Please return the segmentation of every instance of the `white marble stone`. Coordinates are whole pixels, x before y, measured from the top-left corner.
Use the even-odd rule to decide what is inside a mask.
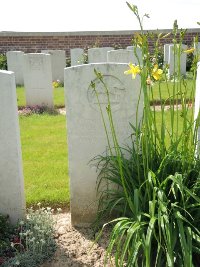
[[[24,186],[21,150],[20,135],[17,106],[17,101],[15,80],[15,76],[13,72],[0,70],[0,75],[0,141],[0,213],[4,214],[8,214],[12,223],[16,223],[19,219],[23,219],[25,215],[25,207]]]
[[[138,64],[138,61],[132,50],[120,49],[116,50],[112,50],[107,52],[107,62],[125,63],[130,63],[130,62],[134,64]]]
[[[194,43],[194,47],[195,49],[194,54],[198,54],[198,56],[200,56],[200,42],[196,43]],[[199,57],[198,60],[199,59],[200,59]]]
[[[142,57],[142,49],[140,47],[136,46],[127,46],[127,50],[133,51],[134,55],[137,59],[137,60],[136,64],[141,64],[142,65],[143,64]]]
[[[70,49],[71,65],[72,66],[80,65],[84,64],[84,49],[80,48],[72,48],[74,49]]]
[[[100,48],[92,48],[88,49],[88,63],[94,63],[107,62],[107,52],[114,49],[113,47],[102,47]]]
[[[97,206],[96,186],[97,178],[96,165],[88,162],[94,157],[103,153],[108,147],[108,145],[96,96],[94,91],[90,85],[92,80],[96,85],[96,89],[98,92],[103,114],[104,114],[106,123],[108,127],[108,120],[106,110],[108,104],[105,89],[94,73],[94,69],[101,72],[109,90],[112,113],[118,139],[119,145],[131,144],[130,136],[132,132],[129,122],[135,124],[137,102],[140,89],[140,78],[138,75],[135,80],[132,80],[131,75],[124,75],[124,71],[128,69],[128,64],[112,63],[100,63],[96,64],[90,64],[67,68],[65,70],[65,102],[67,114],[68,150],[70,185],[70,199],[72,224],[79,226],[86,226],[92,222],[96,216]],[[142,117],[142,96],[139,108],[139,116]],[[108,130],[110,138],[112,133]]]
[[[52,76],[52,80],[54,81],[58,80],[63,83],[64,81],[64,69],[66,66],[66,60],[65,51],[63,50],[42,50],[41,53],[51,54],[51,58]]]
[[[7,59],[7,63],[8,69],[9,71],[13,71],[15,74],[15,81],[17,85],[24,85],[23,70],[23,58],[24,52],[20,51],[8,51],[6,54]]]
[[[51,59],[51,55],[49,54],[35,53],[32,53],[24,55],[24,63],[23,67],[24,71],[24,79],[26,99],[26,105],[30,106],[37,105],[45,105],[51,107],[53,107],[53,91],[52,82]]]
[[[163,61],[164,59],[164,64],[169,64],[169,46],[174,44],[165,44],[164,47],[164,57]]]
[[[200,62],[198,62],[196,83],[195,101],[195,106],[194,119],[196,120],[199,114],[200,110]],[[199,155],[200,151],[200,127],[198,127],[198,135],[197,139],[198,137],[197,152]]]
[[[174,57],[174,45],[169,45],[169,58],[168,62],[169,62],[168,76],[170,77],[175,74],[178,73],[178,69],[179,61],[178,56],[176,51]],[[180,71],[181,75],[186,75],[186,62],[187,54],[182,52],[180,56]],[[186,51],[187,47],[186,45],[182,45],[181,49]]]

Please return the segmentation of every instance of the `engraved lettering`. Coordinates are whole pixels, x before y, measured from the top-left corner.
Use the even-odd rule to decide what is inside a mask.
[[[110,75],[103,75],[103,80],[107,87],[109,94],[110,103],[113,111],[115,111],[119,110],[125,94],[125,88],[123,84],[117,77]],[[98,102],[96,94],[94,90],[91,86],[89,86],[87,95],[88,101],[91,107],[96,110],[100,110],[98,106],[99,104],[104,108],[108,106],[108,96],[106,90],[106,89],[102,83],[97,77],[93,82],[96,86],[95,89],[98,95],[99,103]]]

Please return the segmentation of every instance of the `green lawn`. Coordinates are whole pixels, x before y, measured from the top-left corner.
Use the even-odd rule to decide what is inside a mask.
[[[180,82],[175,82],[175,83],[171,81],[165,82],[164,81],[160,83],[160,87],[161,89],[159,93],[159,83],[157,82],[153,85],[152,89],[153,93],[153,98],[158,101],[161,99],[164,100],[169,99],[169,95],[170,96],[172,97],[173,93],[174,88],[175,89],[175,93],[180,92]],[[194,82],[192,78],[191,77],[181,81],[181,88],[182,92],[185,92],[185,97],[188,99],[190,99],[194,97],[190,95],[192,94],[190,93],[194,92]],[[181,98],[180,94],[178,94],[178,98],[180,99]]]
[[[53,89],[54,99],[54,103],[55,107],[63,107],[65,106],[64,99],[64,88],[62,87],[57,87],[59,88],[55,88]],[[18,86],[17,89],[17,101],[18,107],[22,107],[26,106],[25,91],[24,87],[22,87]]]
[[[55,206],[63,206],[67,207],[69,203],[69,195],[68,172],[67,155],[66,132],[66,120],[65,116],[61,115],[52,116],[48,115],[37,115],[25,116],[19,115],[21,137],[23,162],[25,183],[25,189],[27,206],[35,205],[39,202],[45,205]]]

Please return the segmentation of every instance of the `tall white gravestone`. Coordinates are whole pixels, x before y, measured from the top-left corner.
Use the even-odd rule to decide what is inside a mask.
[[[52,75],[52,79],[53,81],[60,80],[63,84],[64,80],[64,69],[66,66],[66,60],[65,51],[63,50],[44,50],[40,51],[43,53],[50,54],[51,55],[51,59]]]
[[[140,64],[138,63],[142,64],[143,63],[142,56],[142,49],[140,47],[136,46],[127,46],[127,50],[128,50],[132,51],[134,55],[137,59],[136,64]]]
[[[194,43],[194,47],[195,51],[194,50],[195,55],[198,55],[199,57],[200,53],[200,42],[196,43]],[[199,59],[199,58],[198,57],[198,59]]]
[[[113,47],[102,47],[100,48],[92,48],[88,49],[88,63],[94,63],[107,62],[107,52],[114,49]]]
[[[70,194],[71,216],[72,224],[78,226],[87,226],[95,219],[97,210],[97,202],[96,189],[97,175],[96,168],[93,163],[88,164],[90,160],[96,156],[105,152],[107,145],[107,141],[98,104],[94,90],[91,87],[91,80],[95,83],[102,109],[105,116],[107,119],[106,108],[108,104],[107,97],[103,86],[94,73],[94,69],[101,72],[104,80],[108,87],[115,126],[120,145],[127,144],[131,145],[130,136],[132,132],[129,122],[135,123],[135,119],[137,102],[140,89],[140,78],[138,77],[133,81],[130,76],[124,75],[124,71],[128,69],[128,64],[112,63],[98,64],[90,64],[67,68],[65,70],[65,100],[67,115],[68,149],[69,170],[70,182]],[[139,109],[139,113],[142,117],[142,105],[140,102]],[[108,127],[108,121],[106,118],[106,123]]]
[[[53,91],[52,82],[51,59],[51,55],[49,54],[32,53],[24,55],[24,66],[23,64],[24,72],[24,79],[26,99],[26,105],[30,106],[37,105],[45,105],[51,107],[53,107]]]
[[[20,51],[8,51],[6,54],[7,59],[7,63],[8,69],[9,71],[13,71],[15,74],[15,80],[17,85],[22,85],[24,84],[23,71],[23,58],[24,52]]]
[[[130,62],[134,64],[138,64],[138,61],[132,50],[120,49],[116,50],[112,50],[107,52],[107,62],[130,63]]]
[[[196,83],[196,87],[195,104],[195,108],[194,119],[196,120],[199,114],[200,110],[200,62],[198,62],[197,73]],[[200,126],[198,129],[198,138],[197,136],[198,140],[197,151],[198,153],[200,152],[199,148],[200,150]]]
[[[72,66],[80,65],[84,64],[84,49],[80,48],[72,48],[74,49],[70,49],[71,67]]]
[[[176,47],[175,49],[174,45],[169,45],[169,57],[168,61],[169,65],[168,74],[169,77],[175,73],[178,72],[178,65],[180,64],[180,71],[181,75],[186,75],[186,62],[187,54],[182,52],[180,56],[180,63],[179,62],[178,56],[175,51]],[[182,45],[181,48],[182,50],[186,50],[187,48],[187,46],[186,45]]]
[[[164,59],[164,64],[169,64],[169,46],[174,44],[165,44],[164,47],[164,57],[163,61]]]
[[[25,215],[25,207],[24,186],[22,164],[20,137],[19,123],[18,119],[17,102],[15,81],[15,77],[13,72],[7,71],[0,71],[0,139],[0,205],[0,213],[9,215],[11,223],[15,224],[19,219],[23,219]]]

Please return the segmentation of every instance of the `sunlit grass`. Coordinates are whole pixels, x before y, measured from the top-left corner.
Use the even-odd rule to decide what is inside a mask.
[[[45,205],[55,206],[63,206],[67,207],[69,203],[68,167],[67,160],[66,128],[66,121],[65,116],[61,115],[54,116],[46,115],[33,115],[29,116],[20,116],[20,126],[22,149],[25,184],[26,203],[29,206],[36,204],[39,202]]]
[[[57,87],[59,88],[55,88],[53,89],[54,105],[56,107],[63,107],[65,106],[64,101],[64,88],[62,87]],[[24,107],[26,106],[25,91],[24,87],[22,87],[18,86],[17,89],[17,101],[18,107]]]

